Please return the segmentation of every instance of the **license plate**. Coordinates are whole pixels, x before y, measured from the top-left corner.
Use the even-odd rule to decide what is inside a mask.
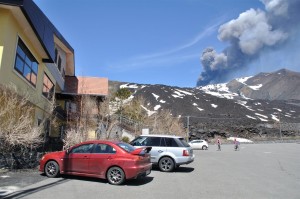
[[[146,175],[148,175],[152,172],[151,171],[150,169],[146,171]]]

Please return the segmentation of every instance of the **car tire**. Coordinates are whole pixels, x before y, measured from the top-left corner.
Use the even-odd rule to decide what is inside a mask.
[[[123,170],[119,167],[112,167],[107,171],[107,175],[106,176],[109,183],[114,185],[118,185],[122,184],[125,180],[125,174]]]
[[[47,177],[51,178],[55,178],[55,177],[59,176],[60,172],[58,163],[55,161],[51,161],[47,162],[45,166],[44,171]]]
[[[205,144],[203,147],[202,145],[202,150],[207,150],[208,148]]]
[[[162,157],[159,162],[159,169],[164,172],[169,172],[173,171],[173,170],[175,167],[174,160],[173,162],[172,158],[168,157]]]

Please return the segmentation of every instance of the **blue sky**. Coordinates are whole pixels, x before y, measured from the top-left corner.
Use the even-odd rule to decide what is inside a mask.
[[[91,76],[106,77],[112,80],[145,84],[162,84],[183,87],[195,87],[200,74],[203,70],[200,59],[203,50],[210,46],[220,52],[229,44],[218,40],[218,30],[221,25],[239,16],[239,14],[251,8],[264,10],[264,4],[258,0],[171,0],[70,0],[33,0],[41,9],[62,34],[75,50],[75,64],[77,76]],[[248,75],[249,71],[244,69],[243,74]]]

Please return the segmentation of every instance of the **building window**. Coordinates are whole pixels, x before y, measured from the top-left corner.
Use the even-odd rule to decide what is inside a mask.
[[[37,121],[37,125],[40,126],[42,123],[42,119],[38,119]]]
[[[62,72],[62,76],[64,80],[65,78],[65,69],[63,67]]]
[[[20,74],[30,83],[34,86],[36,86],[38,70],[38,63],[23,42],[19,38],[16,54],[16,56],[14,69]]]
[[[62,125],[60,127],[60,138],[63,139],[64,139],[65,135],[65,127],[66,126]]]
[[[45,139],[49,137],[51,128],[50,120],[48,119],[46,119],[45,122],[44,126],[45,132]]]
[[[62,57],[58,56],[58,60],[57,65],[60,72],[61,70],[61,58]]]
[[[55,64],[57,61],[58,51],[55,47]]]
[[[76,111],[77,107],[76,104],[71,102],[66,101],[68,102],[66,102],[66,107],[64,108],[68,111],[66,112],[76,113],[77,109]]]
[[[50,79],[46,74],[44,74],[43,85],[43,90],[42,94],[47,98],[50,100],[52,99],[54,92],[54,85]]]

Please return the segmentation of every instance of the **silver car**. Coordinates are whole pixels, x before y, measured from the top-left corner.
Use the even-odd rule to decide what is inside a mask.
[[[158,165],[161,171],[170,172],[180,165],[188,164],[194,161],[194,157],[193,150],[183,137],[178,136],[164,135],[141,135],[133,140],[130,144],[136,147],[145,146],[151,146],[152,150],[150,151],[151,155],[151,161],[154,165]]]

